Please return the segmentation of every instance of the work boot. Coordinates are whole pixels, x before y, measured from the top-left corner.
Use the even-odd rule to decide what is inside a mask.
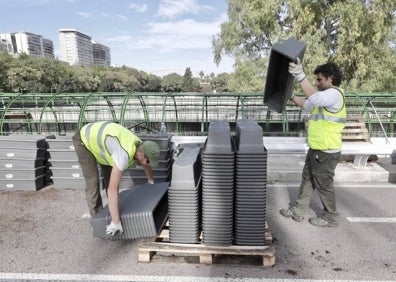
[[[287,209],[282,209],[279,211],[281,215],[288,218],[292,218],[295,221],[300,222],[304,220],[304,217],[295,213],[294,212],[294,211],[289,208]]]
[[[322,218],[318,218],[320,217],[316,218],[309,218],[309,223],[315,226],[322,227],[336,227],[338,226],[338,222],[330,222]]]
[[[112,221],[111,222],[110,224],[106,226],[106,234],[110,236],[114,236],[115,235],[119,232],[120,234],[123,233],[123,229],[120,221],[118,224],[117,224]]]

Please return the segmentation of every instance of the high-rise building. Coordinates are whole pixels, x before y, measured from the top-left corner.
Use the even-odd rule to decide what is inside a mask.
[[[14,34],[17,48],[17,53],[21,53],[24,52],[30,56],[41,57],[43,53],[42,52],[42,47],[41,42],[42,36],[30,33],[24,32],[19,32]]]
[[[4,52],[13,53],[13,51],[11,43],[10,43],[5,39],[1,38],[1,35],[0,37],[0,52]]]
[[[7,51],[12,54],[15,54],[13,45],[14,46],[16,46],[16,43],[14,42],[15,43],[11,42],[16,40],[14,39],[16,38],[11,36],[11,33],[7,33],[3,34],[0,34],[0,40],[3,42],[1,43],[7,45]]]
[[[12,50],[8,50],[15,55],[19,55],[20,54],[25,53],[31,56],[46,58],[54,58],[54,46],[52,41],[43,37],[43,36],[27,32],[12,32],[14,33],[0,34],[0,39],[5,40]]]
[[[93,55],[92,38],[74,29],[59,29],[59,45],[61,57],[61,60],[67,62],[71,65],[93,65],[94,62]]]
[[[93,41],[93,52],[94,64],[98,65],[109,66],[110,66],[111,61],[110,48],[106,46],[99,43]]]
[[[59,29],[59,45],[61,57],[61,60],[66,62],[72,65],[91,65],[96,64],[106,66],[110,66],[111,61],[110,48],[102,44],[93,41],[91,37],[74,29]]]
[[[42,45],[43,57],[46,58],[54,58],[54,46],[53,41],[50,40],[45,38],[42,38]]]

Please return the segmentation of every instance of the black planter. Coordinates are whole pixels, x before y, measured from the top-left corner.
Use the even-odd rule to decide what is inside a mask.
[[[289,62],[293,61],[296,62],[298,56],[302,62],[306,47],[306,45],[302,42],[298,41],[292,37],[279,44],[274,44],[271,50],[269,64],[267,74],[266,83],[264,91],[264,103],[271,109],[279,113],[283,111],[294,90],[295,80],[293,76],[288,72]]]

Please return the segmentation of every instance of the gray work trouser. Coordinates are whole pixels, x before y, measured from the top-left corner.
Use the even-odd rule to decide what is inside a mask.
[[[85,187],[86,199],[88,205],[89,211],[92,216],[96,214],[103,208],[103,204],[100,192],[100,181],[97,161],[94,156],[84,145],[81,139],[80,132],[77,132],[72,138],[75,149],[82,172],[85,179],[86,185]],[[104,182],[103,184],[106,189],[106,195],[112,167],[108,166],[101,165],[101,170],[104,178]]]
[[[305,159],[305,163],[302,174],[302,182],[299,190],[298,197],[292,208],[296,214],[303,215],[308,207],[310,203],[314,189],[316,189],[322,202],[324,211],[320,217],[330,222],[338,222],[339,218],[339,215],[336,208],[336,197],[334,183],[334,179],[335,169],[341,158],[341,152],[333,153],[327,153],[320,151],[309,149]]]

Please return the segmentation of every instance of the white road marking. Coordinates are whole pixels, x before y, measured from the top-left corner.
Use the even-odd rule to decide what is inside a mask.
[[[139,282],[148,281],[152,282],[161,281],[186,282],[204,282],[209,281],[214,282],[297,282],[310,282],[314,281],[319,282],[341,282],[352,281],[350,280],[326,280],[292,279],[271,279],[249,278],[234,278],[212,277],[208,277],[164,276],[146,276],[124,275],[99,275],[77,274],[46,274],[24,273],[0,273],[0,281],[4,279],[9,279],[13,281],[24,280],[22,281],[31,280],[42,280],[49,281],[47,280],[64,281],[130,281]],[[352,280],[355,282],[363,282],[363,280]],[[377,281],[369,281],[373,282]]]
[[[350,222],[354,222],[371,223],[396,223],[396,217],[347,217],[347,218]]]

